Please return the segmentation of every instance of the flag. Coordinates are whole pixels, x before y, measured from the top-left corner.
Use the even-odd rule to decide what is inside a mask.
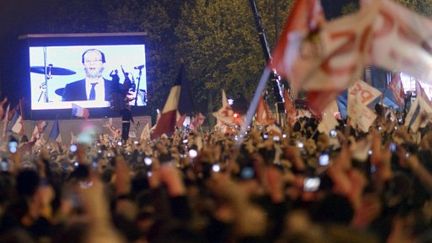
[[[0,119],[4,119],[4,116],[5,112],[3,107],[4,105],[7,101],[8,100],[6,96],[0,103]]]
[[[356,127],[365,132],[367,132],[375,120],[377,116],[374,111],[369,108],[369,105],[381,95],[380,91],[369,85],[366,82],[359,80],[351,86],[348,90],[348,115],[353,126]]]
[[[391,81],[388,86],[391,91],[392,92],[396,102],[399,106],[399,107],[403,107],[405,102],[404,101],[405,95],[403,85],[400,77],[400,73],[394,73]]]
[[[81,118],[88,119],[90,114],[88,109],[86,108],[84,108],[76,104],[72,103],[72,116],[79,117]]]
[[[284,105],[286,112],[288,124],[293,125],[296,121],[297,115],[297,111],[294,104],[292,99],[289,93],[289,90],[285,89],[283,94],[284,98]]]
[[[178,113],[177,111],[177,116],[176,127],[179,128],[183,128],[184,123],[186,120],[186,114],[180,115],[179,111]]]
[[[59,121],[57,120],[54,122],[49,135],[49,140],[55,141],[61,143],[62,141],[62,140],[59,127]]]
[[[368,5],[371,4],[373,0],[360,0],[360,5],[363,7]]]
[[[431,102],[423,88],[419,81],[416,81],[415,85],[416,89],[416,96],[418,97],[422,97],[427,104],[431,105]]]
[[[432,82],[432,39],[429,37],[432,36],[432,22],[431,20],[412,11],[400,4],[390,0],[383,0],[379,1],[372,1],[379,4],[379,11],[373,23],[373,35],[370,52],[369,63],[390,70],[406,73],[419,79],[428,82]],[[364,9],[370,9],[373,4],[365,4]]]
[[[7,127],[9,119],[8,116],[10,108],[10,104],[9,103],[6,109],[5,116],[5,117],[3,121],[4,121],[3,124],[3,132],[2,136],[5,137],[6,135]]]
[[[71,139],[70,144],[76,144],[77,142],[77,138],[73,132],[71,130],[70,135]]]
[[[15,111],[10,123],[9,122],[10,126],[9,130],[17,134],[21,135],[24,133],[22,116],[17,112],[19,111]]]
[[[319,0],[296,0],[287,20],[282,33],[274,50],[272,56],[272,60],[270,63],[270,67],[278,72],[277,73],[287,78],[291,83],[291,88],[296,92],[301,87],[301,83],[305,78],[308,73],[319,65],[319,59],[311,58],[312,57],[303,55],[303,49],[315,51],[317,32],[321,25],[324,23],[325,19],[321,5]]]
[[[194,116],[191,122],[191,129],[196,131],[200,127],[201,127],[205,120],[205,116],[200,112]]]
[[[221,125],[228,126],[236,126],[236,123],[235,114],[232,108],[229,104],[224,90],[222,90],[222,107],[217,111],[212,113],[212,114],[217,120],[217,126]]]
[[[357,13],[349,15],[321,25],[320,28],[309,33],[310,37],[301,39],[299,44],[296,45],[283,41],[284,35],[279,42],[274,55],[278,56],[285,55],[291,49],[297,49],[297,58],[295,63],[289,61],[289,58],[276,58],[275,62],[272,66],[280,73],[290,80],[294,80],[292,84],[299,89],[308,91],[307,96],[308,104],[312,112],[316,115],[321,113],[328,104],[336,98],[338,94],[350,86],[353,82],[359,78],[363,67],[367,60],[367,52],[371,36],[371,26],[378,10],[377,4],[373,4],[367,9],[362,9]],[[300,11],[295,7],[302,4],[310,6],[311,1],[300,1],[296,3],[293,11]],[[305,11],[298,13],[300,19],[305,19],[309,11]],[[288,35],[294,35],[296,31],[292,30]],[[290,16],[289,21],[297,21]],[[286,40],[287,33],[284,32]],[[294,72],[300,73],[298,76]],[[284,65],[276,65],[281,63]],[[282,69],[288,69],[288,71]]]
[[[163,134],[170,136],[174,133],[175,128],[177,121],[177,111],[182,115],[190,113],[191,102],[192,104],[189,85],[186,79],[185,74],[185,69],[182,63],[179,73],[175,82],[171,89],[160,117],[156,123],[155,128],[151,134],[151,138],[154,139],[159,137]]]
[[[327,62],[322,62],[319,70],[310,75],[308,79],[302,81],[301,88],[312,91],[308,98],[312,108],[319,111],[323,104],[338,94],[333,92],[328,95],[322,95],[322,90],[337,91],[337,84],[345,86],[344,80],[337,82],[326,82],[337,80],[333,78],[320,77],[319,72],[325,67],[331,67],[331,63],[335,68],[331,71],[353,71],[360,65],[370,64],[391,70],[407,73],[419,79],[431,82],[432,78],[432,41],[429,37],[432,33],[432,21],[409,10],[403,6],[390,0],[366,1],[360,12],[331,22],[323,27],[320,34],[323,57],[327,56]],[[332,44],[338,45],[332,38],[345,39],[344,45],[340,45],[335,52],[330,52]],[[351,23],[351,27],[342,32],[344,21],[348,23],[347,19],[358,19]],[[354,49],[358,54],[347,60],[347,54]],[[355,43],[358,42],[357,48],[353,48],[347,43]],[[357,60],[357,65],[353,65],[349,60]],[[346,77],[339,75],[338,79],[343,79],[347,81]],[[345,66],[350,69],[340,69]],[[327,69],[327,74],[332,74]],[[356,76],[354,71],[351,76]]]
[[[229,104],[224,90],[222,90],[222,107],[217,111],[212,113],[212,115],[217,119],[217,123],[214,128],[224,134],[230,133],[230,134],[235,132],[236,121],[235,114],[232,108]]]
[[[432,113],[432,109],[430,105],[428,104],[428,100],[426,100],[424,96],[417,96],[417,97],[413,103],[411,104],[410,109],[405,119],[405,126],[406,126],[414,132],[417,132],[419,128],[426,126],[427,124],[430,120]]]
[[[44,132],[47,125],[47,122],[45,121],[37,121],[33,131],[32,134],[30,141],[35,141],[39,140],[42,136],[43,132]]]
[[[265,101],[261,95],[259,101],[256,112],[256,116],[255,120],[258,125],[271,125],[275,123],[275,120],[271,111],[268,105]]]
[[[371,26],[378,12],[378,6],[374,3],[369,9],[362,9],[358,12],[332,21],[323,26],[320,32],[320,40],[321,52],[319,58],[321,59],[319,68],[310,73],[306,79],[302,82],[302,89],[308,91],[307,98],[309,106],[314,113],[318,114],[344,90],[353,84],[361,75],[363,68],[367,62],[368,53],[368,49],[372,35]]]
[[[140,140],[141,143],[143,143],[147,141],[150,141],[150,136],[151,132],[150,129],[150,125],[148,122],[144,127],[141,133]]]
[[[329,134],[331,130],[335,129],[335,128],[338,124],[336,117],[338,115],[339,111],[338,106],[336,101],[332,101],[324,110],[322,114],[322,118],[318,126],[318,130],[323,133],[328,134]]]

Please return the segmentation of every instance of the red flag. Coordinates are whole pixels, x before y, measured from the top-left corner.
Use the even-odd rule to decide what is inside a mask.
[[[297,111],[288,90],[284,90],[284,98],[285,102],[284,104],[287,115],[287,120],[290,125],[294,125],[294,124],[296,121],[297,115]]]
[[[324,110],[331,102],[335,100],[341,91],[342,90],[336,89],[332,90],[321,91],[317,90],[313,91],[308,91],[307,94],[307,103],[310,108],[310,110],[313,114],[314,115],[319,117]]]
[[[262,125],[271,125],[275,123],[275,120],[271,111],[268,105],[265,101],[261,95],[257,108],[256,115],[256,120],[257,124]]]
[[[404,97],[405,95],[403,86],[402,81],[400,77],[400,73],[394,73],[391,81],[389,84],[389,88],[392,92],[398,105],[402,107],[404,106]]]
[[[276,70],[279,74],[289,79],[294,92],[296,92],[308,73],[319,64],[318,59],[312,58],[309,56],[305,56],[303,51],[307,52],[317,46],[315,45],[308,45],[305,43],[315,42],[316,33],[321,24],[324,23],[325,19],[319,0],[297,0],[294,4],[283,31],[273,52],[272,59],[270,66],[271,68]]]

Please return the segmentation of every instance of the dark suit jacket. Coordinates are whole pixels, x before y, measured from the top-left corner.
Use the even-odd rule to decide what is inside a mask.
[[[65,86],[64,92],[62,98],[63,101],[83,101],[87,100],[86,88],[85,83],[85,79],[84,79],[70,83]],[[105,101],[110,101],[111,99],[111,81],[104,79],[105,91]]]

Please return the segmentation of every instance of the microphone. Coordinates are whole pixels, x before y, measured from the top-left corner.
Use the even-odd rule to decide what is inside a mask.
[[[141,69],[145,66],[143,65],[145,64],[134,67],[134,69],[140,70]]]
[[[46,70],[48,78],[50,78],[52,74],[53,64],[49,64],[47,67],[47,70]]]

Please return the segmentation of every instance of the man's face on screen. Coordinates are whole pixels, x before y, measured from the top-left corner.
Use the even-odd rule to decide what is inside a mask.
[[[100,52],[98,51],[90,51],[85,54],[84,59],[84,64],[83,62],[85,73],[86,73],[86,77],[91,78],[98,78],[102,77],[102,73],[104,69],[104,64],[102,61],[102,56]]]

